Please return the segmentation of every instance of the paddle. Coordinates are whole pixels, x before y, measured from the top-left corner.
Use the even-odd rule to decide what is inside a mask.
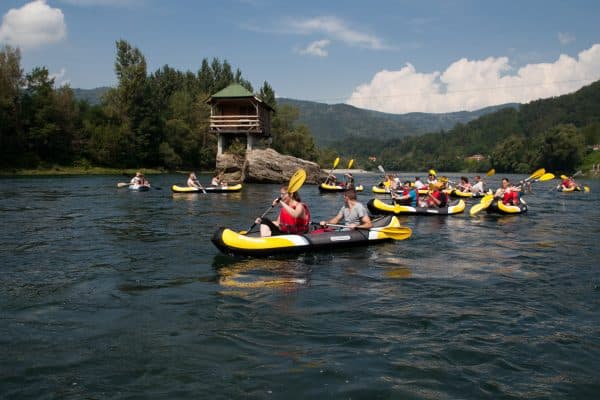
[[[329,178],[339,163],[340,159],[341,158],[337,157],[336,158],[334,161],[332,169],[329,172],[326,181],[327,183],[329,180]]]
[[[117,187],[120,188],[127,187],[131,185],[131,183],[127,183],[122,182],[118,183],[117,182]]]
[[[347,169],[351,169],[352,165],[353,165],[354,159],[352,159],[348,162],[348,166]]]
[[[483,210],[489,207],[493,201],[495,195],[491,194],[487,194],[481,199],[480,203],[478,203],[472,206],[469,212],[471,217],[475,215],[482,210]]]
[[[304,169],[298,169],[290,179],[288,184],[287,191],[290,194],[297,192],[301,188],[303,184],[306,179],[306,173]],[[272,203],[270,207],[260,216],[261,219],[264,218],[281,199],[282,198],[278,197],[276,202]],[[238,232],[243,235],[244,235],[250,232],[255,227],[257,223],[255,221],[248,230]],[[338,163],[340,159],[336,159]]]
[[[394,240],[404,240],[408,238],[412,235],[412,230],[408,227],[394,227],[372,228],[364,228],[358,227],[355,229],[368,230],[372,230],[377,232],[381,232],[385,234]],[[349,228],[347,225],[335,224],[326,224],[326,226],[332,227]]]
[[[490,177],[494,175],[496,171],[494,170],[496,169],[492,168],[488,171],[487,170],[486,176]]]
[[[382,165],[378,165],[378,170],[383,174],[382,179],[381,185],[383,186],[383,182],[384,182],[386,178],[386,174],[385,170]]]

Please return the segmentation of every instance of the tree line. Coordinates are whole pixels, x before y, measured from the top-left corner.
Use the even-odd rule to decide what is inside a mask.
[[[217,137],[208,131],[210,108],[206,101],[212,95],[235,81],[254,93],[251,83],[243,77],[240,69],[234,70],[227,61],[203,59],[197,72],[181,72],[167,65],[148,75],[146,60],[141,51],[124,40],[118,40],[116,44],[115,72],[118,84],[104,95],[100,105],[91,105],[86,101],[76,99],[72,89],[67,85],[55,89],[55,82],[45,67],[37,67],[28,73],[23,73],[19,48],[4,46],[0,51],[0,168],[44,168],[56,165],[69,166],[146,167],[213,169],[215,164]],[[316,161],[319,153],[308,127],[297,123],[298,113],[292,106],[277,107],[273,88],[265,81],[256,95],[276,110],[272,123],[272,146],[281,152]]]
[[[205,102],[210,96],[232,83],[239,83],[275,110],[272,120],[272,147],[279,152],[329,165],[337,155],[355,159],[355,168],[375,168],[381,163],[389,170],[419,171],[434,168],[439,170],[474,172],[495,168],[500,172],[528,172],[541,166],[557,172],[572,172],[590,156],[590,146],[600,143],[600,80],[572,94],[532,102],[519,107],[502,109],[465,124],[458,124],[450,130],[399,138],[349,136],[319,150],[308,126],[299,123],[299,109],[290,105],[278,105],[273,88],[267,82],[255,93],[251,84],[225,60],[204,58],[196,72],[177,70],[167,65],[148,75],[144,54],[124,40],[116,41],[115,72],[118,84],[106,92],[100,104],[96,105],[75,98],[73,91],[68,85],[57,88],[46,67],[37,67],[28,73],[22,71],[20,49],[7,46],[0,48],[0,168],[45,168],[53,166],[160,167],[171,170],[182,168],[209,170],[215,167],[217,137],[209,132],[210,106]],[[472,154],[483,154],[486,160],[478,161],[467,159]],[[245,147],[240,144],[236,151],[243,152]],[[376,156],[376,162],[368,161],[371,156]]]

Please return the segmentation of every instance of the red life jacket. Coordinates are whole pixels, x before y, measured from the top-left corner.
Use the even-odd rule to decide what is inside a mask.
[[[503,204],[508,205],[510,204],[517,205],[519,204],[519,193],[516,191],[511,191],[509,192],[505,191],[502,200]]]
[[[302,203],[304,210],[304,215],[299,218],[295,218],[288,213],[284,208],[281,209],[279,217],[279,227],[282,232],[291,233],[307,233],[309,229],[310,217],[310,212],[307,206]],[[291,208],[295,209],[295,206]]]

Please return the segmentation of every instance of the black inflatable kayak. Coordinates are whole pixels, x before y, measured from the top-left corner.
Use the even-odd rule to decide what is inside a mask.
[[[176,193],[221,193],[236,192],[242,190],[242,184],[236,184],[238,185],[226,186],[210,186],[204,187],[204,190],[199,188],[191,187],[185,187],[174,185],[172,187],[172,191]]]
[[[248,256],[267,256],[281,254],[298,253],[360,246],[373,244],[399,238],[386,234],[385,229],[401,228],[399,221],[395,216],[387,216],[373,221],[373,228],[369,229],[332,231],[317,230],[306,234],[289,234],[266,237],[262,237],[257,233],[253,233],[244,235],[224,227],[219,228],[212,236],[211,241],[220,251],[226,254]]]
[[[528,208],[526,202],[522,199],[520,199],[520,205],[506,205],[501,201],[495,198],[489,207],[485,209],[488,214],[504,214],[502,215],[511,214],[519,214],[527,212]]]
[[[368,201],[367,206],[370,212],[374,214],[392,214],[399,215],[404,214],[427,215],[450,215],[463,212],[465,208],[465,202],[461,199],[448,203],[448,207],[439,208],[417,207],[413,207],[408,205],[392,204],[387,203],[375,198]]]

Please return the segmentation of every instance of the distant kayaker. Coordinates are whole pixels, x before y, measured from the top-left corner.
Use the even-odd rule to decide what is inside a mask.
[[[412,188],[409,181],[405,182],[403,189],[404,190],[402,195],[397,194],[395,191],[391,192],[392,199],[399,204],[409,205],[412,207],[418,207],[418,190],[415,184]]]
[[[466,176],[462,176],[461,178],[460,176],[460,182],[458,185],[458,189],[462,192],[468,192],[471,190],[472,186],[469,182],[468,178]]]
[[[474,177],[475,182],[476,183],[472,185],[470,191],[472,192],[470,193],[477,194],[482,193],[485,191],[484,186],[484,184],[479,175],[478,175]]]
[[[273,200],[272,206],[280,204],[280,212],[278,216],[274,221],[267,218],[257,218],[255,221],[256,224],[260,224],[260,232],[262,237],[266,237],[274,235],[287,234],[296,234],[307,233],[309,229],[310,219],[310,212],[308,206],[302,202],[298,192],[290,193],[287,192],[287,186],[280,187],[280,195],[277,199]]]
[[[131,185],[146,186],[150,186],[149,182],[142,173],[141,171],[137,171],[135,176],[131,179],[130,184]]]
[[[436,175],[431,173],[428,176],[427,181],[427,185],[429,185],[436,184],[437,182]]]
[[[219,174],[215,174],[211,180],[210,181],[210,186],[220,186],[221,184],[221,179],[219,179]]]
[[[430,187],[431,191],[428,195],[426,200],[428,208],[441,208],[446,207],[448,202],[448,198],[447,194],[443,192],[445,186],[443,182],[436,182],[435,184],[431,184]]]
[[[520,188],[514,186],[510,184],[509,178],[503,178],[501,182],[501,187],[496,190],[494,197],[502,200],[503,204],[508,205],[519,205],[520,201],[519,196]]]
[[[189,175],[187,182],[187,186],[201,189],[203,188],[201,184],[199,182],[194,172],[191,172]]]
[[[415,189],[419,190],[420,189],[424,188],[426,185],[421,181],[419,177],[415,177],[414,185]]]
[[[346,179],[345,186],[347,190],[350,189],[355,189],[354,178],[352,174],[353,173],[346,173],[345,176]]]
[[[372,223],[367,210],[363,204],[357,201],[356,191],[353,188],[344,192],[344,203],[337,215],[326,221],[321,221],[320,226],[326,226],[329,224],[337,224],[344,219],[345,224],[349,229],[364,228],[372,228]]]
[[[564,176],[564,178],[562,181],[560,186],[561,186],[563,190],[567,189],[568,190],[576,189],[577,185],[573,177],[570,177]]]

